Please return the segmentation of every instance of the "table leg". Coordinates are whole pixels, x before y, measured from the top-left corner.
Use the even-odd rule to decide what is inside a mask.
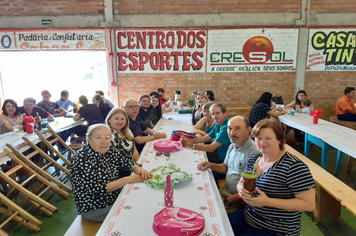
[[[310,152],[311,142],[309,140],[309,134],[305,133],[305,141],[304,150],[304,154],[308,159],[310,156]]]
[[[339,173],[342,160],[343,155],[343,151],[342,153],[339,149],[338,152],[336,165],[335,174],[337,176]]]
[[[328,160],[328,156],[330,148],[328,147],[331,147],[327,144],[325,142],[322,148],[321,146],[322,150],[321,165],[322,168],[326,170],[327,170]]]

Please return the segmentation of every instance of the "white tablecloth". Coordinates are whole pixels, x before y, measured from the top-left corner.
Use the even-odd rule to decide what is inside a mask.
[[[356,131],[352,129],[324,120],[319,118],[318,124],[313,124],[313,117],[305,114],[299,113],[295,113],[295,116],[288,115],[286,114],[278,117],[280,121],[287,125],[303,131],[316,137],[319,138],[331,146],[351,156],[356,157]]]
[[[8,143],[15,147],[19,145],[25,141],[21,137],[26,137],[31,141],[35,143],[37,143],[41,141],[35,133],[31,134],[27,134],[26,132],[21,131],[17,134],[13,133],[15,132],[10,132],[0,135],[0,153],[2,153],[4,148],[5,148],[7,143]],[[49,123],[49,124],[56,133],[60,132],[71,128],[81,124],[84,122],[83,120],[75,121],[71,118],[59,117],[60,118],[55,118],[55,121]],[[0,164],[2,164],[11,159],[9,156],[5,155],[5,156],[0,157]],[[24,146],[19,149],[20,151],[24,151],[28,149],[30,147],[28,146]]]
[[[155,161],[155,152],[153,148],[154,141],[146,144],[138,161],[139,163],[143,164],[143,168],[149,171],[159,166],[164,166],[170,163],[176,164],[180,169],[189,173],[193,174],[193,181],[173,186],[174,192],[174,206],[186,208],[198,212],[202,212],[206,220],[206,225],[202,235],[224,235],[229,236],[233,235],[231,227],[216,185],[210,170],[206,171],[201,171],[197,170],[198,163],[207,160],[205,152],[185,148],[180,151],[171,153],[171,156],[168,162],[164,156],[159,157]],[[98,232],[97,235],[135,235],[156,235],[152,228],[154,215],[164,208],[163,201],[163,190],[149,188],[143,183],[136,183],[125,186]],[[154,129],[160,132],[165,132],[168,139],[173,130],[178,130],[191,131],[192,127],[191,122],[191,114],[179,114],[171,112],[164,114],[165,118],[160,120]]]

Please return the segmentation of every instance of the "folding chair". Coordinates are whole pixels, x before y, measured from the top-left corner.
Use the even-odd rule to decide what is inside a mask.
[[[36,232],[40,232],[40,226],[42,222],[26,211],[8,198],[2,194],[0,192],[0,202],[1,200],[0,209],[0,214],[2,215],[0,219],[0,235],[11,235],[19,226],[23,225],[31,229]],[[4,231],[4,227],[8,224],[11,224],[12,228],[11,232],[8,233]],[[17,227],[13,227],[13,225],[12,221],[14,221],[18,222]]]
[[[43,150],[33,143],[27,138],[23,137],[24,142],[31,147],[33,151],[28,151],[28,154],[26,155],[22,153],[15,148],[9,144],[5,145],[24,163],[49,181],[52,182],[65,191],[64,198],[67,199],[69,194],[67,192],[72,192],[72,188],[66,185],[69,179],[69,169],[68,169],[61,165],[55,160],[44,152]],[[32,157],[38,154],[40,154],[48,163],[41,167],[36,164],[32,161]],[[56,170],[51,174],[47,171],[52,165]],[[67,159],[65,165],[69,162]],[[53,194],[52,198],[55,195]],[[69,163],[67,166],[69,167]]]

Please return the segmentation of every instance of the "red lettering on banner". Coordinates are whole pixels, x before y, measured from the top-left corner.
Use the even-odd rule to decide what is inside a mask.
[[[146,47],[146,36],[147,32],[143,32],[142,35],[140,32],[136,32],[137,42],[137,49],[140,49],[140,44],[141,44],[143,49],[147,48]]]
[[[209,189],[209,187],[207,183],[204,183],[205,192],[206,196],[210,196],[211,195]]]
[[[127,48],[127,44],[126,46],[122,46],[121,41],[121,37],[122,37],[126,38],[127,36],[126,37],[126,32],[119,32],[118,35],[118,45],[119,49],[122,49]]]
[[[173,52],[171,53],[174,58],[174,71],[178,71],[179,69],[179,65],[178,56],[180,56],[183,54],[180,52]]]
[[[167,33],[166,40],[166,44],[168,48],[174,48],[175,42],[174,32],[170,31]],[[169,37],[171,37],[171,43],[169,38]]]
[[[157,52],[153,52],[151,53],[151,57],[150,64],[152,69],[154,70],[158,70],[159,66],[160,66],[159,59],[159,54]]]
[[[118,55],[118,62],[119,66],[118,67],[119,71],[122,71],[127,69],[128,67],[128,65],[123,65],[126,64],[126,60],[123,58],[127,58],[127,53],[125,52],[119,52],[117,53]]]
[[[149,49],[153,49],[154,48],[153,41],[153,37],[155,34],[155,32],[151,31],[149,33],[148,31],[149,38],[149,42],[150,40],[149,45]]]
[[[198,56],[203,57],[203,52],[194,52],[192,57],[195,62],[197,62],[197,64],[196,66],[193,62],[192,64],[192,68],[195,70],[201,69],[203,65],[202,61],[196,57]]]
[[[137,58],[138,58],[138,53],[136,52],[133,52],[129,53],[129,58],[132,62],[132,64],[130,64],[130,69],[133,70],[137,70],[139,65]]]
[[[178,43],[177,48],[181,48],[185,47],[186,43],[186,33],[183,31],[177,31],[178,41]]]
[[[204,48],[205,44],[205,40],[200,36],[202,35],[206,36],[206,35],[205,31],[200,31],[197,33],[197,37],[196,35],[198,42],[199,40],[200,44],[197,43],[197,48]]]
[[[187,57],[192,55],[191,54],[190,52],[183,52],[183,64],[182,69],[185,70],[189,70],[190,68],[190,59]]]
[[[164,40],[165,36],[164,32],[160,31],[156,31],[156,48],[158,49],[162,47],[163,48],[167,47],[166,46],[164,43]]]
[[[128,38],[128,48],[130,49],[134,49],[136,45],[136,44],[133,43],[132,45],[131,42],[134,42],[134,34],[135,36],[134,32],[127,32]]]
[[[125,203],[126,199],[122,199],[114,215],[116,217],[118,217],[119,216],[123,206]]]
[[[161,59],[160,65],[160,69],[163,70],[165,69],[164,63],[165,65],[166,63],[166,68],[168,70],[172,67],[169,62],[170,54],[167,52],[161,52],[159,53],[160,55],[160,61]]]
[[[195,41],[196,43],[195,38],[196,40],[195,36],[195,32],[191,31],[189,33],[188,31],[187,42],[187,46],[190,48],[194,48],[195,46]]]
[[[115,222],[111,222],[108,227],[108,228],[105,233],[105,236],[109,236],[113,228],[114,228]]]
[[[129,195],[131,191],[134,184],[132,183],[131,183],[128,188],[126,192],[125,191],[125,195]]]
[[[144,66],[149,60],[149,54],[146,52],[141,52],[139,53],[140,63],[139,70],[144,70]],[[146,59],[143,59],[144,58]]]

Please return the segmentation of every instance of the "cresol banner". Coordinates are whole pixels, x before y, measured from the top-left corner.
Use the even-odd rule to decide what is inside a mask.
[[[258,28],[254,29],[225,29],[209,30],[208,33],[207,71],[208,72],[256,72],[284,72],[295,71],[298,42],[298,29],[268,28]]]
[[[207,30],[168,30],[152,29],[134,30],[126,29],[124,30],[116,30],[115,34],[116,36],[117,51],[118,73],[168,73],[195,72],[205,73],[206,38]]]
[[[67,31],[15,31],[10,33],[6,33],[0,32],[0,50],[46,50],[50,49],[65,50],[70,49],[83,50],[92,49],[90,50],[101,49],[106,49],[105,36],[105,30],[69,30]]]
[[[347,28],[342,29],[310,29],[309,33],[309,37],[308,60],[306,70],[313,71],[356,71],[356,42],[355,40],[356,30],[351,28],[345,29]]]

